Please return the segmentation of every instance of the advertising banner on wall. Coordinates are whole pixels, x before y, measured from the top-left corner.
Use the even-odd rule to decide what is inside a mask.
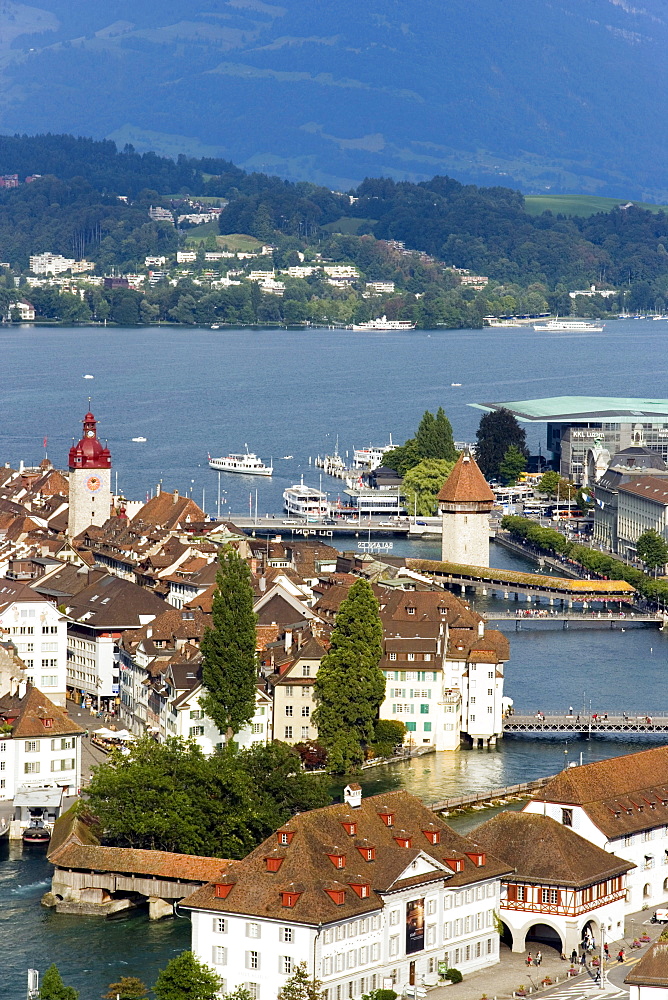
[[[424,949],[424,898],[407,902],[406,909],[406,953],[410,954]]]

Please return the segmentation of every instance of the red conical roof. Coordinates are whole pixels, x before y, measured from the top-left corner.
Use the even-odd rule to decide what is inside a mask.
[[[106,469],[111,468],[111,457],[109,449],[103,446],[97,437],[96,428],[96,419],[90,410],[85,416],[83,422],[83,435],[79,442],[70,449],[69,456],[69,470],[84,469]]]
[[[495,497],[476,462],[468,453],[462,453],[449,476],[443,485],[437,497],[438,501],[451,503],[466,502],[495,503]]]

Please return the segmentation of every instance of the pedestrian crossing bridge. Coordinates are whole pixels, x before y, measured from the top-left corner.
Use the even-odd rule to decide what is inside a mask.
[[[522,736],[527,735],[553,735],[566,734],[578,738],[602,737],[618,735],[638,734],[661,737],[668,736],[668,715],[664,714],[610,713],[595,713],[591,715],[565,714],[547,714],[540,712],[533,715],[523,715],[513,714],[506,717],[503,722],[504,735]]]

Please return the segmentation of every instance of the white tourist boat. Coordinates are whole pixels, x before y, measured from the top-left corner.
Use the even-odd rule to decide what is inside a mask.
[[[251,475],[271,476],[273,472],[273,465],[265,465],[257,455],[248,451],[246,445],[246,452],[242,454],[231,454],[225,457],[215,458],[208,457],[209,468],[219,471]]]
[[[390,434],[389,444],[385,446],[375,446],[371,445],[361,448],[354,448],[353,455],[353,468],[368,471],[372,471],[381,466],[383,462],[384,455],[395,447],[392,442],[392,435]]]
[[[563,320],[558,318],[551,320],[544,324],[532,326],[535,332],[602,332],[604,328],[604,324],[600,323],[594,323],[582,320]]]
[[[302,479],[301,483],[287,488],[283,494],[284,506],[288,516],[312,521],[319,521],[330,516],[330,506],[328,502],[326,492],[305,486]]]
[[[409,321],[395,320],[388,320],[384,314],[382,317],[361,323],[352,325],[352,330],[360,332],[367,331],[408,331],[416,329],[416,324]]]

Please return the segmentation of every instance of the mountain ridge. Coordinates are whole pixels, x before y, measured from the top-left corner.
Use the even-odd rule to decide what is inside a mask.
[[[368,0],[363,7],[348,0],[323,0],[315,9],[292,0],[276,4],[253,0],[214,0],[200,11],[190,0],[116,0],[112,11],[98,0],[37,0],[34,7],[6,2],[10,33],[0,44],[0,132],[77,132],[171,155],[217,155],[249,168],[345,189],[372,175],[422,181],[438,173],[455,174],[467,183],[516,185],[528,193],[585,193],[657,201],[668,200],[667,144],[661,102],[655,99],[668,85],[668,23],[659,0],[647,0],[641,10],[622,0],[563,0],[558,8],[547,0],[518,0],[507,6],[492,0],[448,0],[439,4],[402,0]]]

